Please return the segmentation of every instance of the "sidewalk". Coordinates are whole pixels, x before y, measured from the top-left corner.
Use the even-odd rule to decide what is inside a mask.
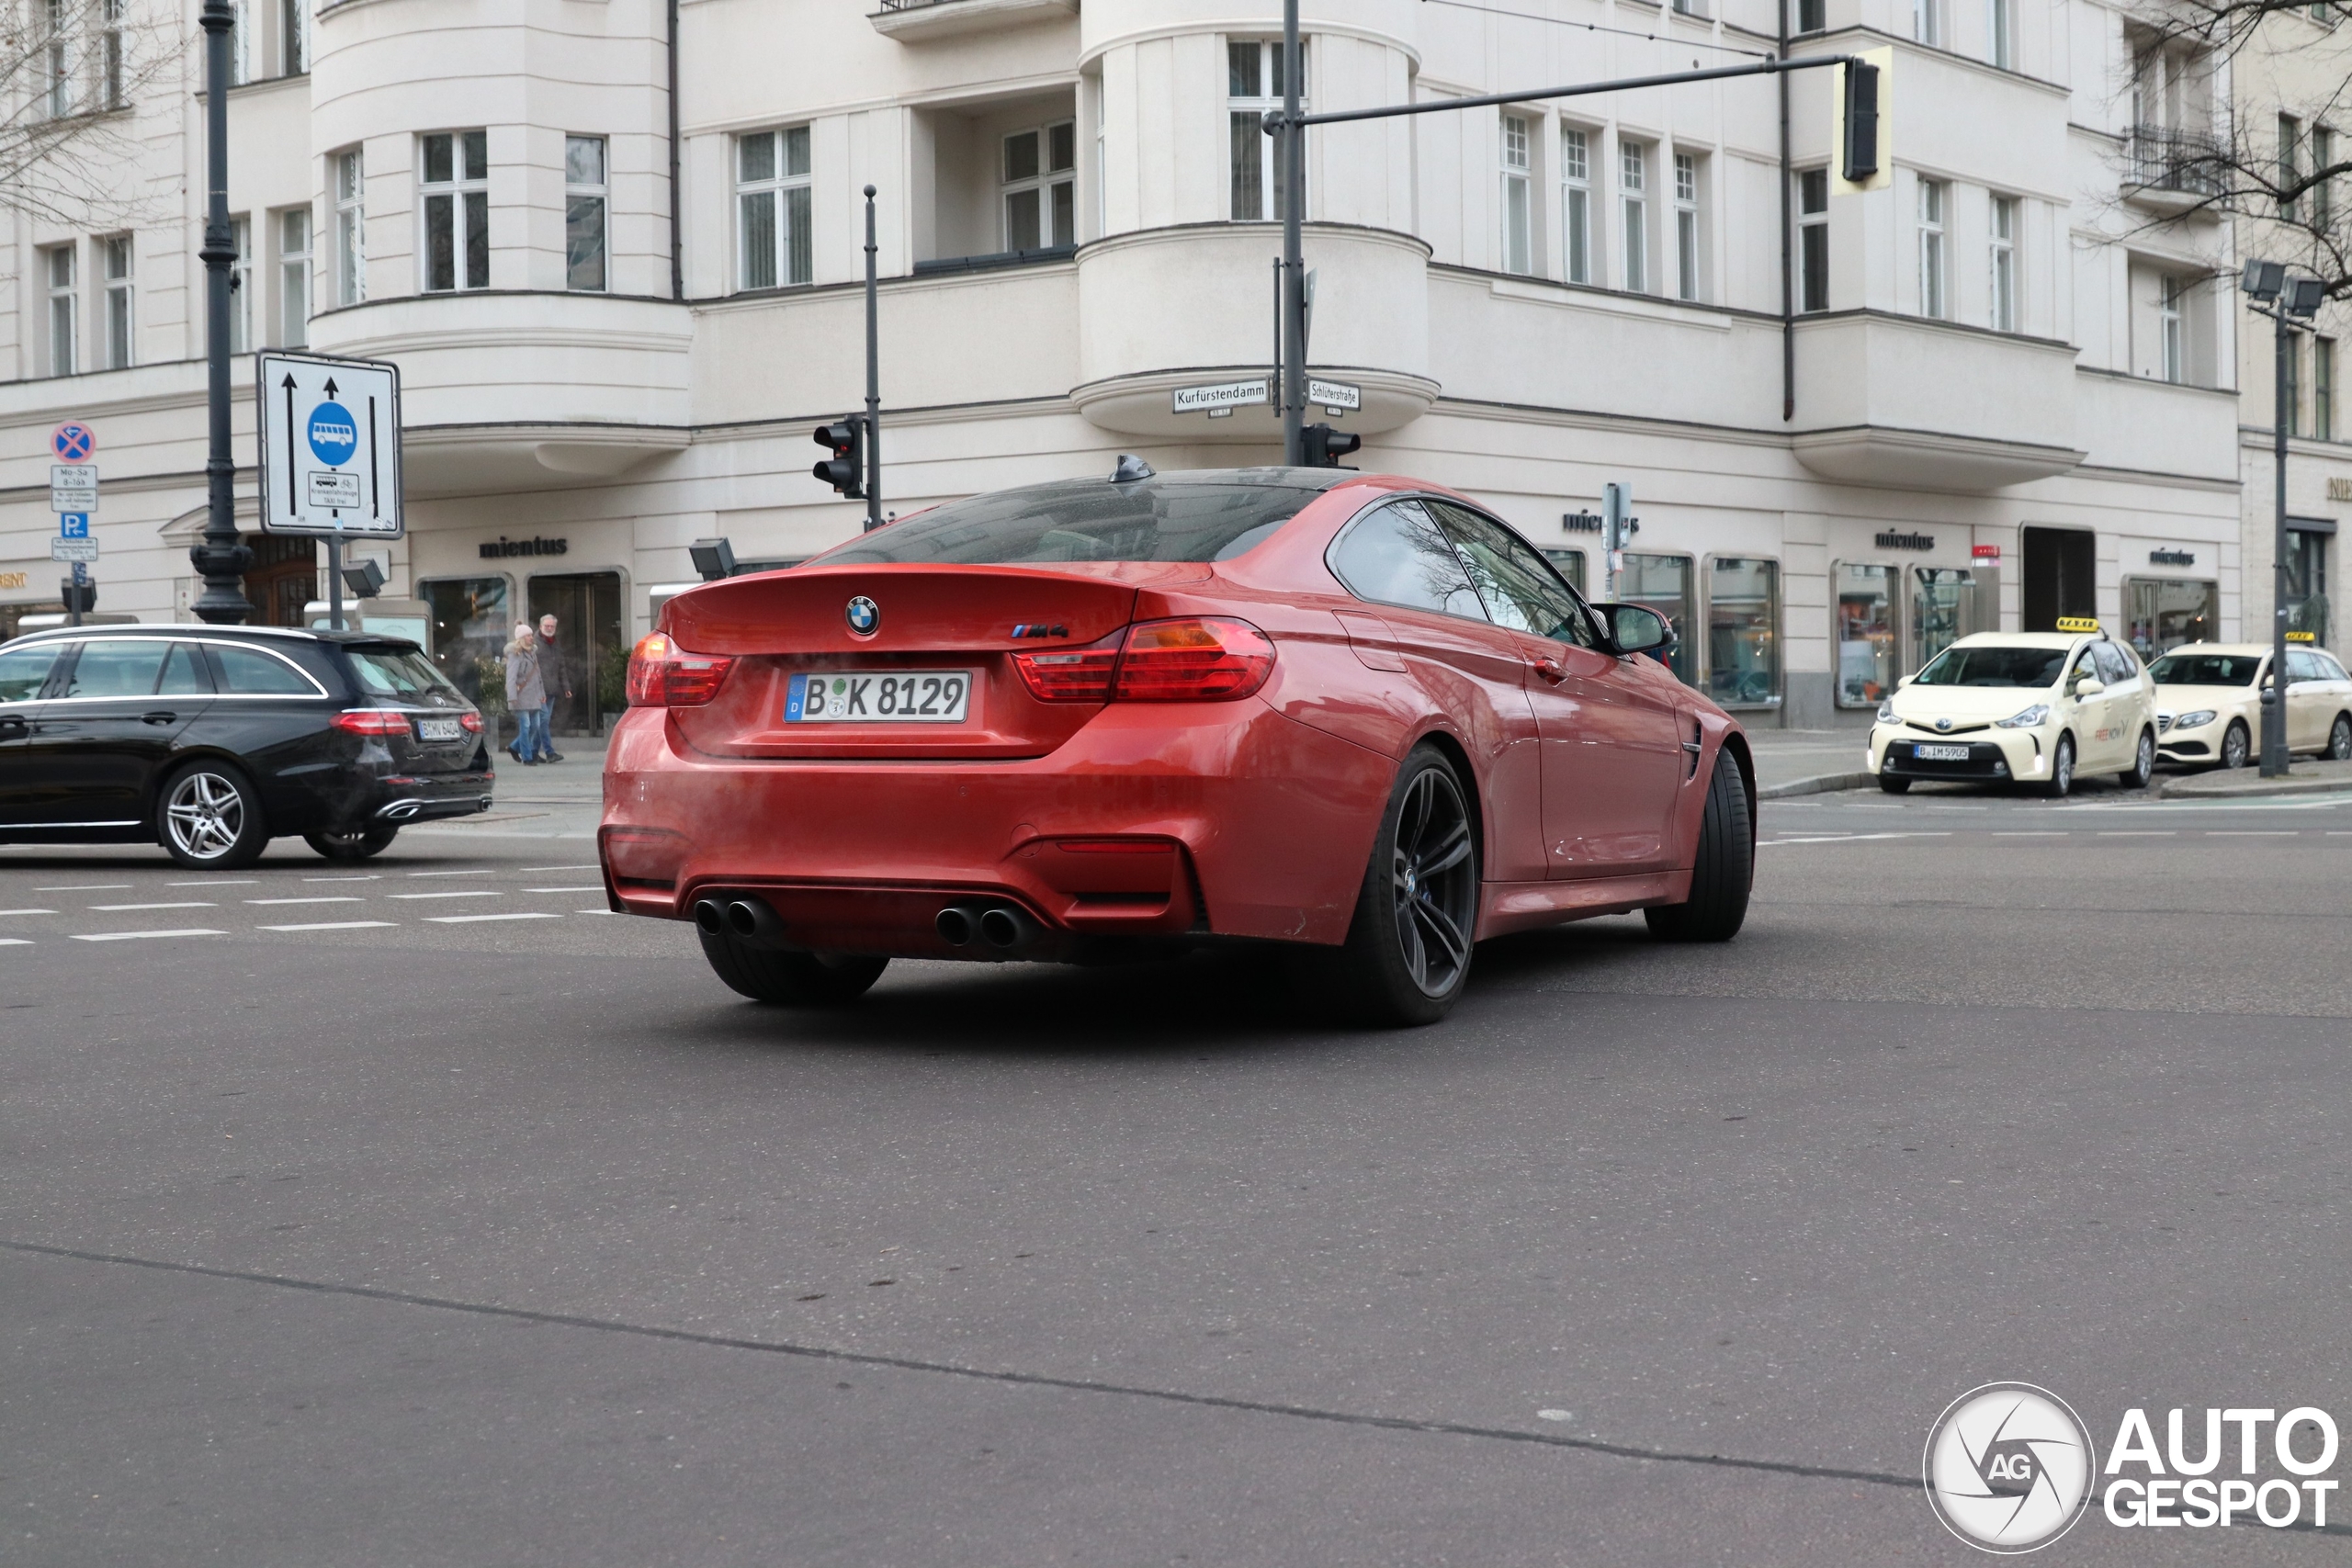
[[[1758,728],[1747,732],[1756,764],[1759,798],[1769,800],[1843,789],[1869,787],[1874,781],[1864,761],[1870,731],[1859,727],[1853,729],[1802,730]]]
[[[2299,757],[2292,760],[2288,775],[2278,779],[2263,779],[2255,767],[2234,770],[2217,769],[2168,776],[2157,791],[2165,799],[2209,799],[2331,793],[2352,790],[2352,761],[2340,762]]]

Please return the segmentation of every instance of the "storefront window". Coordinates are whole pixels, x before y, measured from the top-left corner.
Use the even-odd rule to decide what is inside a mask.
[[[1918,671],[1956,639],[1979,628],[1976,617],[1977,587],[1970,570],[1948,568],[1915,568],[1912,612],[1912,655],[1909,670]]]
[[[1837,705],[1843,707],[1873,707],[1893,690],[1898,656],[1894,620],[1894,568],[1885,566],[1842,564],[1837,570],[1836,630],[1838,649]]]
[[[2313,529],[2295,527],[2290,518],[2287,601],[2290,630],[2310,632],[2318,643],[2329,643],[2332,632],[2326,552],[2332,535]]]
[[[1708,600],[1708,689],[1714,701],[1724,706],[1767,706],[1779,704],[1781,697],[1780,655],[1777,635],[1777,562],[1751,558],[1716,558],[1709,562]]]
[[[1586,590],[1585,556],[1582,550],[1561,548],[1547,548],[1543,552],[1573,587],[1582,593]]]
[[[1675,643],[1661,660],[1683,682],[1691,683],[1693,655],[1690,615],[1692,564],[1689,557],[1626,553],[1616,596],[1620,602],[1642,604],[1665,617],[1675,635]]]
[[[2144,661],[2185,643],[2212,640],[2218,623],[2218,583],[2203,581],[2132,579],[2126,581],[2125,593],[2130,641]]]
[[[419,588],[431,611],[431,657],[454,686],[487,713],[505,712],[503,649],[513,637],[514,625],[509,581],[503,575],[425,581]]]

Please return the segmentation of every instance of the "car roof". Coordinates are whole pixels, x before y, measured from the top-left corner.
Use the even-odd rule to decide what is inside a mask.
[[[413,644],[413,640],[377,633],[269,626],[224,626],[201,623],[136,623],[77,627],[51,627],[29,633],[1,646],[15,647],[51,641],[83,641],[126,637],[198,637],[219,640],[264,640],[277,639],[348,645]]]
[[[2056,649],[2064,649],[2084,639],[2098,635],[2086,633],[1975,633],[1958,638],[1950,647],[2013,647]]]
[[[2179,653],[2210,653],[2234,656],[2267,657],[2273,651],[2269,644],[2197,642],[2180,645],[2165,651],[2165,655]],[[2313,644],[2290,644],[2290,651],[2297,648],[2311,649]]]

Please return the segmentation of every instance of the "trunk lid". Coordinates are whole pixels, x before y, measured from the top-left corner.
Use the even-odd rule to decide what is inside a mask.
[[[1207,568],[1191,563],[1072,563],[1066,567],[868,564],[806,567],[711,583],[677,597],[664,610],[664,628],[683,652],[733,656],[738,661],[710,705],[671,710],[671,719],[687,743],[710,755],[766,758],[1026,758],[1049,754],[1099,710],[1099,703],[1042,703],[1032,695],[1012,661],[1014,653],[1067,650],[1099,641],[1129,625],[1140,587],[1205,579]],[[794,675],[969,671],[973,684],[964,722],[786,722],[786,710]],[[870,600],[876,616],[871,636],[859,636],[850,626],[850,605]]]

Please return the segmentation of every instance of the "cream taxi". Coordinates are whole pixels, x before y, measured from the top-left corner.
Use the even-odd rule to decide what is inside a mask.
[[[2167,761],[2195,766],[2245,767],[2256,755],[2261,731],[2261,695],[2268,684],[2272,649],[2263,644],[2194,643],[2168,650],[2148,667],[2158,702],[2159,757]],[[2315,753],[2335,760],[2352,760],[2352,679],[2335,657],[2308,641],[2309,634],[2290,633],[2287,651],[2289,748],[2291,752]]]
[[[1899,795],[1921,779],[2024,784],[2053,797],[2068,795],[2079,774],[2113,772],[2127,788],[2145,787],[2156,765],[2158,728],[2151,680],[2132,649],[2107,637],[2095,620],[2067,618],[2055,633],[1976,634],[1954,641],[1882,704],[1870,739],[1869,763],[1883,790]]]

